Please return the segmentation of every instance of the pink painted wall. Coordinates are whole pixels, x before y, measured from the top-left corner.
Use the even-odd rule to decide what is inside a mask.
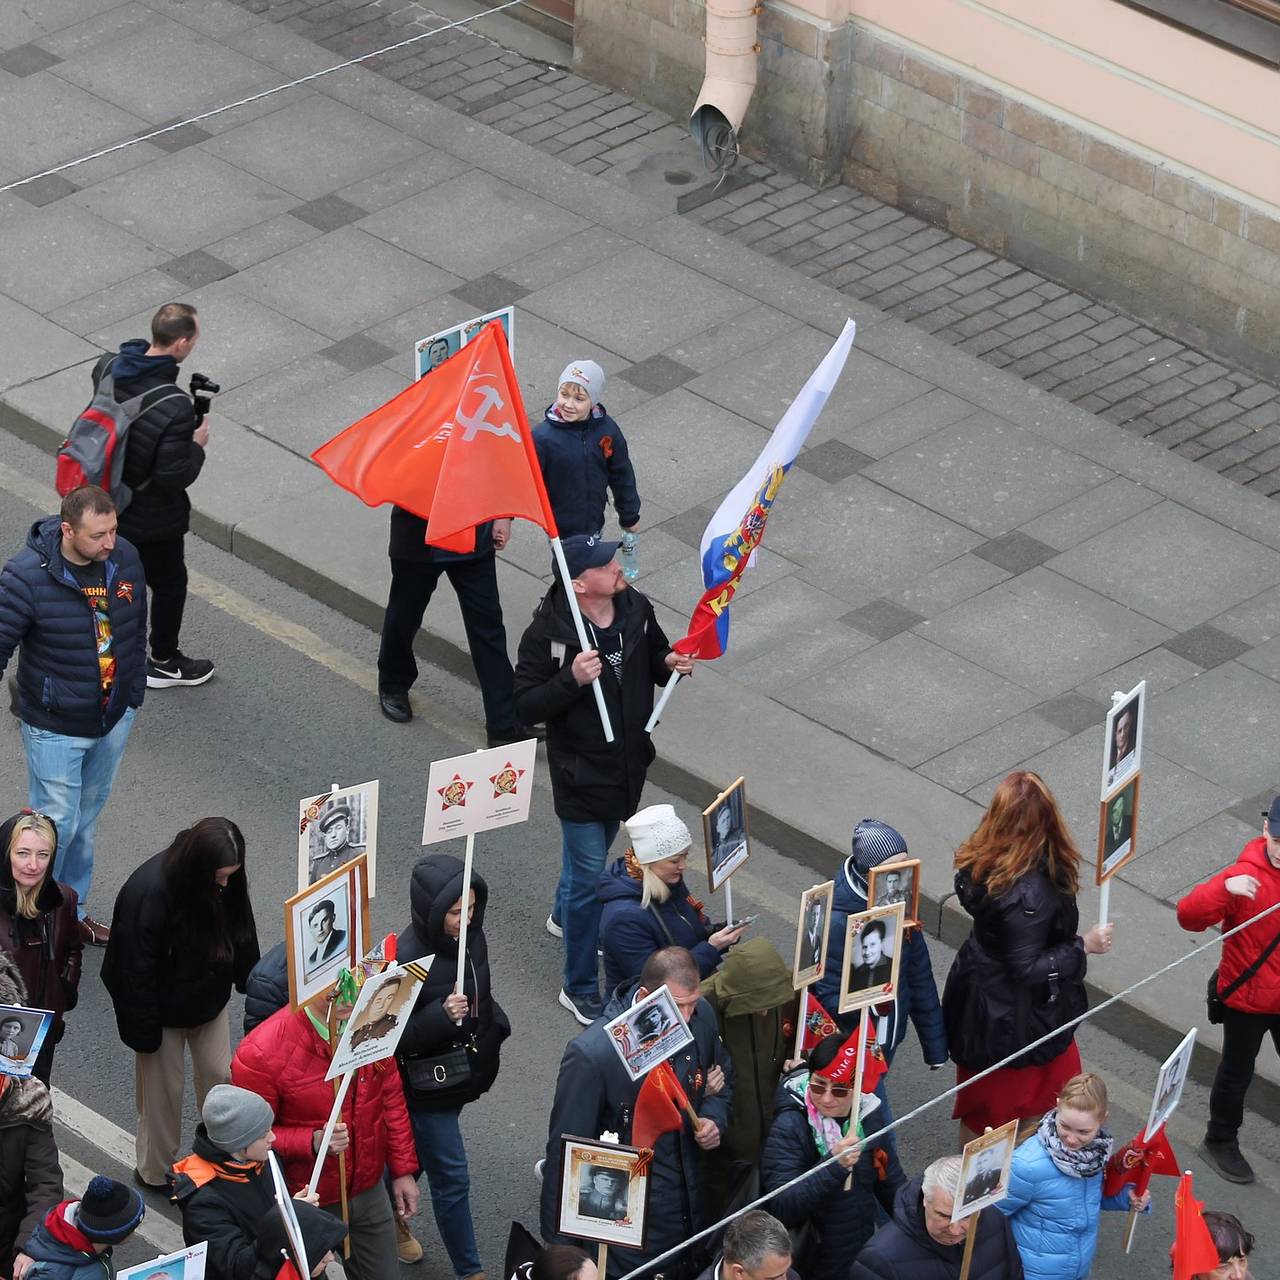
[[[925,51],[982,74],[1053,114],[1055,110],[1171,161],[1175,167],[1280,207],[1280,73],[1111,0],[785,0],[786,7],[802,10],[824,22],[837,23],[850,17],[920,46]]]

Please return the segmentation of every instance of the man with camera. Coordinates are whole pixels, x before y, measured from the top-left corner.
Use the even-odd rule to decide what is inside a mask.
[[[94,387],[110,367],[119,401],[156,391],[152,404],[145,402],[126,435],[122,481],[132,495],[119,512],[119,533],[138,549],[150,594],[150,655],[145,666],[148,688],[201,685],[211,678],[215,666],[210,660],[185,657],[178,645],[187,591],[184,540],[190,524],[191,505],[186,490],[197,479],[204,463],[210,428],[203,418],[217,385],[200,373],[190,377],[191,398],[172,394],[181,363],[191,354],[201,334],[195,306],[173,301],[162,306],[151,319],[151,340],[133,339],[121,344],[118,354],[102,356],[92,371]]]

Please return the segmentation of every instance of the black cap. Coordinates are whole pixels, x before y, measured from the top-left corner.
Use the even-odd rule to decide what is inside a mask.
[[[591,535],[574,535],[561,540],[570,579],[577,578],[585,570],[606,565],[614,559],[619,545],[618,541],[606,541]]]
[[[1263,817],[1267,819],[1270,828],[1273,834],[1280,838],[1280,794],[1272,799],[1269,810],[1263,812]]]
[[[350,823],[351,811],[348,805],[344,803],[338,803],[330,808],[319,820],[319,827],[322,832],[340,820]]]

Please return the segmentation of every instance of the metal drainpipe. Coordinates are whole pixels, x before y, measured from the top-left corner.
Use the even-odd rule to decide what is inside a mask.
[[[738,156],[737,135],[757,83],[758,55],[761,47],[757,40],[757,17],[762,6],[753,0],[706,0],[706,71],[704,81],[690,117],[690,132],[702,150],[704,162],[711,169],[720,171],[732,168]]]

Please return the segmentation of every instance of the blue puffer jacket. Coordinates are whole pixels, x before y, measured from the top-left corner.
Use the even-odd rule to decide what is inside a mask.
[[[881,1045],[888,1059],[906,1037],[909,1021],[914,1024],[920,1040],[925,1062],[931,1066],[944,1064],[948,1058],[946,1031],[926,940],[921,929],[913,929],[908,932],[900,964],[897,993],[892,1005],[877,1005],[878,1012],[888,1009],[886,1030]],[[858,1028],[859,1013],[837,1016],[847,918],[867,909],[867,883],[849,857],[836,877],[826,969],[812,989],[816,997],[848,1035]]]
[[[45,1223],[41,1223],[32,1233],[21,1250],[34,1260],[26,1274],[32,1280],[111,1280],[114,1274],[111,1250],[100,1253],[88,1252],[56,1238]],[[54,1214],[65,1209],[65,1203],[49,1212]]]
[[[0,571],[0,674],[20,644],[18,668],[19,713],[23,723],[64,735],[95,738],[105,736],[131,707],[141,707],[146,689],[146,594],[143,567],[134,546],[120,537],[105,565],[108,604],[117,674],[106,709],[102,705],[94,618],[85,596],[61,556],[60,518],[54,515],[35,522],[28,535],[27,546]]]
[[[628,874],[624,859],[620,858],[605,869],[598,880],[597,897],[604,904],[598,932],[604,957],[606,991],[638,978],[646,961],[656,951],[672,945],[688,948],[698,964],[701,979],[708,977],[719,968],[723,955],[706,940],[711,932],[709,922],[692,904],[683,879],[674,886],[667,901],[661,904],[654,902],[647,908],[641,907],[642,883]]]
[[[628,530],[639,521],[640,501],[627,443],[618,425],[598,403],[587,421],[580,423],[565,422],[554,415],[554,406],[549,407],[542,422],[533,429],[534,443],[560,536],[595,535],[603,529],[607,492],[611,488],[621,527]]]
[[[1078,1280],[1089,1273],[1096,1247],[1100,1208],[1128,1211],[1129,1187],[1104,1200],[1102,1194],[1103,1174],[1085,1179],[1064,1173],[1056,1167],[1038,1134],[1033,1134],[1016,1149],[1011,1166],[1008,1195],[995,1206],[1009,1217],[1027,1280]]]
[[[805,1280],[845,1280],[854,1261],[875,1230],[877,1204],[887,1214],[892,1212],[897,1191],[907,1180],[893,1148],[885,1141],[866,1145],[852,1172],[852,1186],[844,1190],[851,1172],[837,1162],[772,1198],[766,1207],[791,1229],[812,1221],[820,1240],[814,1253],[801,1264]],[[764,1193],[780,1187],[818,1164],[821,1159],[804,1105],[786,1085],[790,1079],[807,1088],[808,1068],[793,1072],[778,1085],[774,1117],[760,1160],[761,1185]],[[871,1113],[863,1127],[878,1128],[878,1112]]]

